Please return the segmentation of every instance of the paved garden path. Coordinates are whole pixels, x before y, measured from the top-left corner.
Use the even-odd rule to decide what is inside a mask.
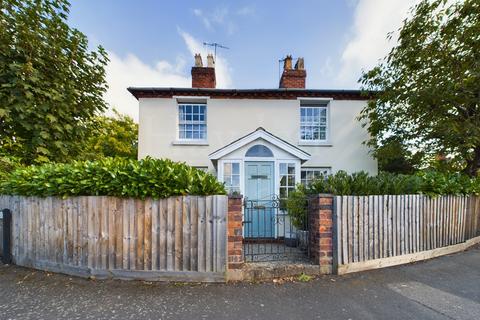
[[[16,267],[0,265],[0,319],[480,319],[480,247],[468,251],[416,264],[343,276],[324,276],[306,283],[298,282],[276,283],[197,285],[150,283],[145,282],[99,281],[87,280],[52,274]]]

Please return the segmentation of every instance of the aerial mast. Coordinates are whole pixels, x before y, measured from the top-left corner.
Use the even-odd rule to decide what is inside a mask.
[[[204,47],[205,46],[209,46],[214,48],[214,57],[216,61],[216,55],[217,47],[220,48],[225,49],[229,49],[231,48],[222,45],[218,43],[214,42],[213,43],[203,42]]]

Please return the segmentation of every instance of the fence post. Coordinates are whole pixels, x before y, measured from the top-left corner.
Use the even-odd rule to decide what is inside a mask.
[[[340,236],[339,231],[338,219],[337,206],[337,197],[332,197],[332,253],[333,257],[332,262],[332,273],[334,274],[338,274],[339,256],[339,246],[338,237]]]
[[[474,208],[475,208],[474,216],[476,219],[475,226],[476,228],[474,236],[480,236],[480,196],[476,195],[474,195],[473,198],[475,200],[475,204]]]
[[[12,262],[11,241],[12,231],[11,227],[12,215],[11,211],[8,209],[4,209],[2,210],[3,218],[3,249],[2,262],[5,264],[11,264]]]
[[[228,247],[227,251],[228,253],[227,264],[228,278],[231,280],[236,280],[236,278],[241,276],[240,269],[244,266],[243,243],[243,228],[242,223],[243,219],[242,214],[242,196],[229,196],[228,201],[228,214],[227,225]]]
[[[320,273],[325,274],[331,274],[333,271],[333,196],[328,194],[321,194],[309,199],[308,209],[309,223],[309,244],[311,256],[314,262],[320,266]]]

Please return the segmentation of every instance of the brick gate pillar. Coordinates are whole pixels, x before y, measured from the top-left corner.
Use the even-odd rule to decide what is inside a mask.
[[[229,270],[242,269],[244,262],[243,250],[242,217],[242,196],[229,196],[228,201],[228,225],[227,229],[228,243],[228,262],[227,267]]]
[[[328,194],[320,194],[309,199],[308,207],[309,227],[309,245],[312,258],[315,264],[319,264],[321,274],[331,274],[333,269],[333,196]]]

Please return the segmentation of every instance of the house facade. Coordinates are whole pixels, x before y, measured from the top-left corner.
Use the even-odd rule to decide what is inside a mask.
[[[266,199],[275,195],[283,198],[300,182],[307,183],[317,176],[343,170],[351,173],[363,170],[373,174],[377,174],[377,163],[363,143],[369,135],[356,118],[368,101],[357,90],[317,90],[305,89],[306,71],[303,66],[303,59],[299,58],[293,67],[290,55],[284,61],[284,68],[278,89],[216,89],[214,58],[210,54],[204,67],[200,55],[195,56],[195,65],[192,69],[192,88],[131,88],[127,89],[139,100],[139,159],[148,156],[159,158],[167,158],[209,171],[217,176],[226,186],[230,192],[238,192],[250,199]]]

